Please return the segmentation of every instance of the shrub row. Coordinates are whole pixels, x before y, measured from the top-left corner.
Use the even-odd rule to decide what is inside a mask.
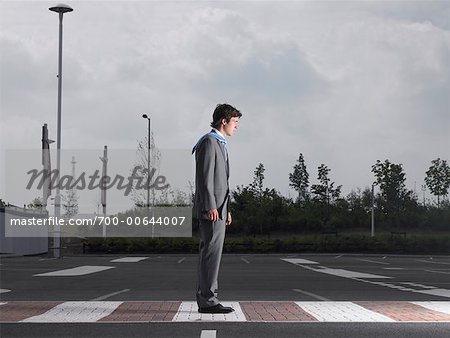
[[[224,253],[299,253],[303,252],[320,253],[331,253],[335,252],[346,253],[427,254],[450,254],[450,236],[426,235],[410,235],[406,236],[396,235],[381,235],[373,237],[357,234],[349,235],[314,235],[297,237],[277,238],[237,237],[230,237],[225,240]],[[151,253],[198,253],[198,238],[191,238],[112,238],[102,239],[96,238],[86,239],[84,243],[84,253],[124,253],[128,254]]]

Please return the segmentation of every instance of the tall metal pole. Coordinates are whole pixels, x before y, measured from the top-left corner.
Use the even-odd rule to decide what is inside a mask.
[[[147,114],[143,114],[142,117],[148,120],[148,142],[147,163],[147,168],[148,172],[147,177],[147,215],[150,219],[150,178],[151,161],[150,163],[151,157],[151,119]],[[154,236],[154,226],[152,222],[152,239]]]
[[[371,216],[371,237],[374,237],[375,233],[375,226],[374,209],[374,184],[372,184],[372,199]]]
[[[61,213],[60,209],[61,205],[60,186],[60,164],[61,160],[60,156],[61,144],[61,117],[62,95],[62,52],[63,30],[63,14],[74,10],[68,5],[61,4],[54,7],[49,8],[50,11],[58,12],[59,16],[59,45],[58,68],[58,85],[57,130],[57,157],[56,180],[55,209],[55,217],[58,221]],[[53,243],[53,257],[61,258],[62,257],[60,241],[60,227],[58,223],[54,230]]]

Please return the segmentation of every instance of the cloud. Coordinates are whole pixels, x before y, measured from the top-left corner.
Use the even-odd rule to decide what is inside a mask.
[[[140,115],[149,113],[158,146],[165,148],[190,148],[209,127],[212,111],[217,103],[228,102],[243,112],[240,131],[230,141],[232,185],[250,183],[254,168],[261,162],[266,166],[266,184],[287,194],[288,176],[300,152],[304,153],[312,181],[316,178],[316,167],[325,162],[332,170],[332,177],[345,190],[369,185],[374,180],[369,168],[377,159],[403,163],[412,188],[414,181],[420,182],[432,159],[448,156],[450,36],[448,24],[442,19],[449,10],[448,4],[402,3],[314,2],[258,2],[204,3],[114,2],[100,10],[101,3],[81,2],[65,20],[64,49],[63,147],[101,149],[106,145],[113,148],[135,148],[137,141],[147,135],[147,125]],[[47,121],[52,139],[56,137],[56,95],[57,47],[56,18],[48,14],[41,4],[33,4],[29,12],[19,14],[22,3],[3,3],[1,44],[1,110],[2,148],[40,148],[40,126]]]

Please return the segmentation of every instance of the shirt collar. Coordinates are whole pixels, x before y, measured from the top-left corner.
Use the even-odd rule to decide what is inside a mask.
[[[212,128],[214,131],[215,132],[220,136],[224,138],[226,140],[225,136],[217,129],[216,128]]]

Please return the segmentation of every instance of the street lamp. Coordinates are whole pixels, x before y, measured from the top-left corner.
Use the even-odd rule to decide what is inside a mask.
[[[48,9],[59,14],[59,47],[58,70],[58,104],[57,127],[57,161],[56,182],[57,182],[55,198],[55,218],[59,219],[60,215],[61,200],[59,183],[60,175],[60,160],[61,138],[61,109],[62,87],[62,39],[63,25],[62,25],[64,13],[72,12],[73,10],[70,6],[63,4],[59,4]],[[54,233],[53,242],[53,256],[60,258],[61,256],[60,235],[60,231],[59,226],[57,226]]]
[[[151,121],[150,117],[146,114],[141,115],[143,118],[148,120],[148,142],[147,163],[147,171],[148,169],[147,178],[147,216],[150,217],[150,166],[151,146]],[[152,222],[152,239],[154,236],[154,227]]]
[[[374,214],[375,204],[375,196],[374,191],[375,183],[372,184],[371,195],[371,205],[372,203],[371,210],[371,237],[374,237],[375,235],[375,218]]]
[[[147,207],[149,210],[150,206],[150,163],[151,143],[151,120],[149,116],[147,114],[143,114],[142,116],[143,118],[148,120],[148,147],[147,158],[147,162],[148,168],[147,166],[148,171],[147,182]]]

